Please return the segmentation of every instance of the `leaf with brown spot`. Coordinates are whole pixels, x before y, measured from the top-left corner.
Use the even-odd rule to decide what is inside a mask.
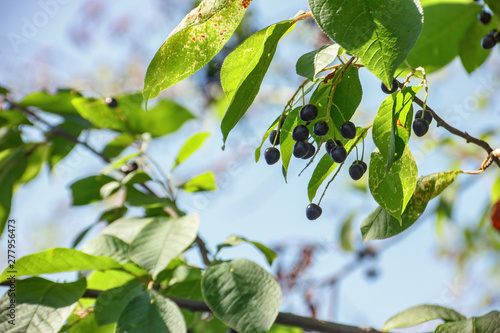
[[[207,64],[222,48],[232,35],[234,31],[240,23],[248,7],[252,0],[203,0],[199,6],[191,11],[172,32],[157,52],[150,64],[146,73],[143,93],[146,105],[149,99],[156,97],[160,92],[190,76]]]
[[[460,171],[455,171],[451,172],[443,172],[429,175],[418,179],[415,191],[406,208],[402,216],[402,224],[383,209],[384,208],[378,207],[362,222],[361,229],[364,241],[379,239],[385,239],[396,235],[404,231],[414,224],[423,213],[429,201],[438,195],[455,180]]]

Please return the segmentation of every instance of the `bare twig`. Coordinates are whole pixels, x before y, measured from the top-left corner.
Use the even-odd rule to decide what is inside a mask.
[[[195,242],[197,245],[204,264],[208,266],[211,262],[208,256],[209,254],[209,252],[204,241],[197,235]]]

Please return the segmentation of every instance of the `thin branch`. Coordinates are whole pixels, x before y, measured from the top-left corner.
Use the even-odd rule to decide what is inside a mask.
[[[369,332],[376,333],[381,333],[381,332],[372,328],[365,328],[340,324],[292,314],[280,312],[276,319],[275,324],[278,324],[288,326],[297,327],[307,331],[315,331],[327,333],[365,333]],[[202,301],[192,300],[173,297],[167,297],[178,305],[181,308],[194,312],[211,312],[208,306]],[[98,297],[103,291],[89,289],[85,293],[83,297],[92,298]]]
[[[77,144],[83,145],[85,147],[100,158],[107,163],[112,162],[107,157],[100,153],[90,146],[85,142],[79,140],[74,136],[70,133],[59,127],[51,124],[41,118],[34,112],[13,102],[9,101],[13,108],[17,109],[24,113],[29,115],[38,121],[49,127],[54,133],[63,137]]]
[[[454,127],[450,125],[445,121],[431,108],[427,105],[425,105],[426,111],[430,111],[433,117],[436,121],[438,126],[445,128],[449,132],[454,135],[461,137],[465,139],[466,143],[472,143],[482,148],[490,155],[493,150],[487,142],[477,138],[473,137],[466,132],[465,131],[461,131]],[[424,102],[419,98],[415,96],[413,101],[421,107],[424,108]],[[492,160],[500,167],[500,160],[495,156],[491,156]],[[402,87],[402,83],[398,82],[398,86]]]
[[[195,242],[197,245],[204,264],[208,266],[209,264],[210,266],[211,262],[208,256],[209,252],[204,241],[197,235]]]

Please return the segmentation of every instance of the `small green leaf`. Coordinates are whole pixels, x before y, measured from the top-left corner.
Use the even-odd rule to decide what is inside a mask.
[[[202,290],[205,301],[213,313],[227,325],[238,332],[245,333],[263,333],[269,331],[279,312],[281,301],[281,290],[277,281],[266,271],[255,263],[245,259],[238,259],[232,261],[220,262],[208,266],[202,278]]]
[[[0,95],[5,95],[9,93],[9,89],[6,88],[2,86],[0,86]]]
[[[91,255],[98,256],[104,256],[109,257],[114,259],[121,264],[130,263],[131,261],[128,254],[129,250],[129,245],[122,240],[114,236],[103,234],[101,234],[96,237],[85,244],[81,250],[83,252]]]
[[[141,170],[137,170],[132,172],[131,172],[124,177],[121,182],[121,184],[126,185],[141,184],[152,180],[150,176],[145,172]]]
[[[171,33],[155,55],[149,66],[145,77],[143,94],[146,102],[150,99],[156,97],[162,91],[193,74],[209,62],[224,46],[240,23],[246,11],[252,0],[203,0],[198,7],[192,10]]]
[[[296,73],[301,76],[305,77],[312,81],[316,78],[316,75],[329,65],[336,59],[340,46],[337,44],[330,45],[325,45],[318,49],[314,51],[305,54],[300,57],[297,62],[296,67]]]
[[[375,152],[371,154],[369,169],[369,187],[373,197],[382,208],[400,222],[402,221],[402,215],[415,190],[418,174],[417,166],[407,145],[400,159],[394,162],[388,172],[386,172],[387,159],[379,152]]]
[[[183,333],[187,332],[185,321],[180,310],[174,302],[160,295],[154,290],[145,290],[128,303],[118,319],[115,332],[142,333],[142,332],[175,333]]]
[[[5,109],[0,112],[0,123],[3,128],[3,126],[7,126],[10,128],[16,127],[20,125],[34,125],[27,118],[25,114],[20,111],[16,110],[5,110]]]
[[[212,172],[207,172],[195,177],[183,184],[183,185],[179,187],[188,192],[195,192],[212,191],[216,191],[215,177]]]
[[[281,159],[283,167],[283,174],[286,182],[289,164],[293,153],[293,147],[295,143],[292,137],[292,133],[294,128],[298,125],[305,125],[305,122],[300,119],[299,114],[301,107],[297,107],[290,112],[287,116],[281,130],[280,135],[280,143]]]
[[[49,164],[51,169],[59,162],[67,156],[73,149],[77,144],[58,134],[54,131],[50,131],[47,135],[52,138],[50,148]],[[66,121],[58,125],[59,128],[73,136],[73,137],[78,138],[84,129],[81,124],[71,121]]]
[[[97,175],[78,180],[70,186],[72,191],[73,203],[74,206],[86,205],[94,202],[99,201],[102,199],[100,192],[102,187],[107,184],[115,181],[115,179],[105,175]]]
[[[132,185],[125,186],[127,191],[126,198],[126,202],[132,206],[145,207],[156,205],[161,205],[165,207],[172,207],[173,209],[173,204],[171,200],[167,198],[163,198],[144,193],[138,190]]]
[[[144,285],[139,280],[133,280],[119,287],[106,290],[96,299],[94,311],[96,320],[97,320],[99,327],[110,323],[116,322],[127,305],[131,301],[140,294],[140,292],[144,289]]]
[[[293,20],[286,20],[270,26],[255,33],[248,38],[226,57],[221,70],[221,81],[224,92],[229,102],[229,105],[222,120],[221,127],[224,144],[229,133],[244,115],[253,102],[260,88],[262,82],[276,50],[278,43],[283,36],[293,28]]]
[[[47,159],[49,152],[49,146],[44,144],[37,146],[28,157],[25,171],[19,181],[21,183],[27,183],[34,179],[39,173]]]
[[[435,329],[434,333],[461,333],[465,332],[484,333],[498,333],[500,325],[500,311],[492,311],[487,314],[483,316],[479,317],[473,317],[454,322],[446,323],[440,325]]]
[[[423,18],[421,6],[417,1],[409,0],[308,0],[311,11],[318,24],[327,35],[342,46],[348,53],[360,58],[362,63],[387,86],[391,86],[396,69],[405,59],[417,40],[421,31]]]
[[[41,109],[45,111],[61,115],[62,114],[78,114],[75,108],[72,104],[72,99],[78,98],[82,96],[79,92],[72,90],[66,90],[59,90],[55,95],[51,95],[46,92],[35,92],[28,95],[20,102],[18,104],[24,107],[36,107]]]
[[[259,242],[251,241],[241,236],[231,235],[221,244],[217,245],[217,254],[222,249],[226,247],[231,247],[236,246],[244,242],[248,243],[253,245],[264,254],[269,264],[271,266],[275,258],[276,260],[277,255],[274,251]]]
[[[17,277],[29,275],[37,275],[53,273],[87,270],[94,270],[117,269],[123,267],[116,261],[108,257],[95,256],[89,255],[75,249],[63,248],[53,248],[51,249],[22,257],[16,261],[15,267],[17,271]],[[6,268],[0,277],[0,281],[6,281],[11,273],[9,273],[10,268]]]
[[[23,146],[6,150],[0,152],[0,231],[0,236],[3,232],[10,214],[13,193],[16,184],[26,170],[27,164],[27,157]]]
[[[416,93],[419,91],[420,87],[406,87],[395,94],[390,94],[381,104],[373,122],[372,136],[375,144],[384,158],[388,161],[386,169],[389,169],[393,162],[401,157],[409,140],[413,118],[413,110],[412,103]]]
[[[463,39],[465,34],[477,20],[477,15],[482,8],[471,1],[437,1],[424,0],[422,3],[425,15],[422,32],[417,42],[407,57],[408,63],[414,68],[421,66],[425,68],[427,74],[439,69],[446,65],[458,55],[459,51],[459,43]],[[480,46],[480,40],[476,41]]]
[[[100,290],[102,291],[110,289],[119,287],[132,281],[137,281],[136,277],[130,273],[126,272],[122,270],[114,270],[98,271],[98,270],[91,273],[87,280],[87,288],[90,289]]]
[[[11,298],[6,292],[0,301],[0,331],[5,333],[26,332],[58,332],[64,324],[66,320],[71,314],[76,303],[83,295],[86,289],[86,280],[83,278],[75,282],[67,283],[57,283],[38,277],[34,277],[24,280],[17,280],[16,285],[15,296],[17,316],[14,319],[15,326],[8,322],[14,318],[9,317],[10,312]]]
[[[199,224],[197,215],[189,215],[175,219],[171,219],[160,217],[147,224],[137,235],[132,242],[130,246],[129,256],[133,261],[146,270],[156,279],[157,275],[176,257],[189,247],[196,237]]]
[[[129,146],[135,141],[134,137],[127,133],[122,133],[117,136],[106,145],[102,152],[103,155],[110,159],[117,157],[119,155]]]
[[[109,235],[114,236],[120,239],[129,244],[130,244],[140,231],[148,224],[152,222],[155,218],[121,218],[109,225],[101,231],[101,234]]]
[[[387,331],[394,329],[410,327],[432,320],[439,319],[446,321],[456,321],[465,319],[465,317],[454,310],[436,305],[420,305],[408,309],[400,313],[399,313],[387,320],[382,329],[382,330]]]
[[[361,230],[364,241],[379,239],[385,239],[396,235],[402,232],[414,224],[417,219],[422,215],[429,201],[438,195],[455,180],[460,171],[446,172],[438,173],[419,178],[414,193],[405,210],[401,218],[401,223],[380,207],[376,208],[361,224]]]
[[[354,218],[355,214],[353,212],[343,223],[340,232],[340,245],[343,251],[349,252],[353,251],[352,242],[353,235],[352,234],[352,222]]]
[[[124,206],[122,207],[117,207],[106,211],[102,213],[98,220],[99,221],[104,221],[108,223],[109,224],[121,218],[127,213],[128,209],[128,208]]]
[[[184,144],[176,157],[172,170],[176,168],[180,164],[184,162],[187,159],[202,146],[205,140],[211,133],[197,133],[188,139]]]

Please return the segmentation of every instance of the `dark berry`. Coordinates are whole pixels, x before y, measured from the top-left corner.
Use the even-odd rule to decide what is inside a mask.
[[[368,168],[367,164],[363,161],[361,160],[359,160],[356,162],[362,166],[364,171],[362,172],[364,173],[366,172]]]
[[[282,115],[281,122],[281,126],[280,124],[281,128],[283,126],[285,121],[287,117],[285,114],[283,117]]]
[[[478,19],[482,24],[486,25],[491,21],[492,15],[488,12],[483,9],[478,15]]]
[[[278,130],[274,130],[270,133],[269,140],[272,145],[279,145],[280,143],[280,134],[276,131]]]
[[[429,129],[429,124],[426,119],[420,118],[418,118],[413,121],[413,130],[416,136],[421,137],[427,133]]]
[[[350,177],[354,180],[359,180],[363,175],[365,171],[362,165],[355,162],[350,166],[349,171],[349,173]]]
[[[316,150],[315,146],[311,143],[308,143],[309,147],[309,150],[306,156],[302,157],[302,159],[308,159],[310,158],[315,154]]]
[[[377,278],[378,274],[378,271],[376,269],[372,268],[371,268],[366,271],[366,277],[370,279],[372,279]]]
[[[272,165],[279,161],[280,157],[280,151],[276,148],[272,147],[265,149],[265,153],[264,155],[266,162],[268,165]]]
[[[336,145],[339,146],[343,146],[343,143],[339,140],[335,140]]]
[[[492,29],[494,30],[491,30],[488,34],[494,37],[495,37],[495,39],[497,43],[500,42],[500,34],[496,29]]]
[[[118,102],[115,98],[111,97],[107,97],[105,98],[105,102],[109,107],[114,108],[116,108],[118,106]]]
[[[484,36],[481,41],[481,47],[486,50],[493,48],[497,42],[496,38],[492,35],[490,34],[488,34]]]
[[[391,94],[397,91],[398,87],[398,83],[396,79],[393,79],[392,85],[391,89],[388,89],[383,82],[381,85],[382,91],[387,94]]]
[[[431,113],[428,111],[427,111],[423,114],[423,118],[430,124],[431,124],[433,119]],[[422,118],[422,116],[423,110],[418,110],[415,115],[415,119]]]
[[[324,121],[320,121],[316,123],[313,128],[313,133],[317,136],[323,136],[327,134],[329,130],[329,128],[328,124]]]
[[[133,161],[129,162],[127,163],[129,164],[122,166],[121,170],[124,174],[128,174],[138,169],[138,165],[137,162]]]
[[[318,114],[318,110],[316,106],[312,104],[308,104],[304,106],[303,106],[299,114],[300,119],[307,122],[310,121],[314,120],[317,116]]]
[[[308,154],[309,150],[309,143],[302,141],[297,141],[294,146],[293,149],[293,155],[297,158],[302,158],[306,156]]]
[[[330,155],[334,162],[340,163],[344,162],[347,156],[347,153],[344,147],[342,146],[336,146],[331,150]]]
[[[306,209],[306,215],[309,220],[315,220],[321,216],[322,212],[322,211],[321,207],[315,204],[312,203],[308,205]]]
[[[328,154],[329,154],[332,149],[336,146],[336,143],[331,139],[327,141],[325,145],[326,150]]]
[[[308,139],[309,135],[309,131],[307,127],[303,125],[298,125],[293,129],[292,136],[293,140],[298,141],[304,141]]]
[[[355,125],[351,122],[349,121],[345,121],[340,127],[340,132],[343,138],[344,137],[346,139],[353,139],[356,135],[356,129]]]

